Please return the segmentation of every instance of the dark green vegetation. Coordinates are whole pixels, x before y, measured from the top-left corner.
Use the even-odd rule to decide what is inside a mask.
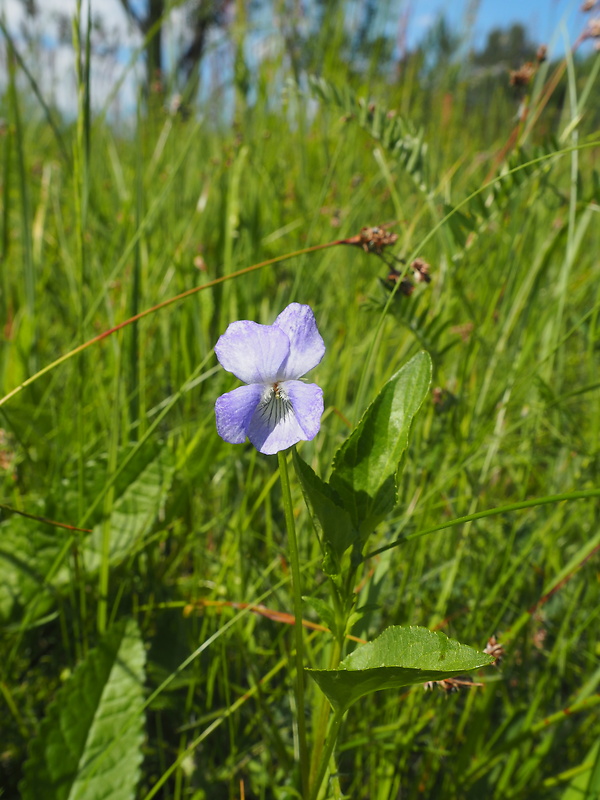
[[[483,91],[454,68],[426,71],[423,52],[406,59],[395,76],[368,65],[351,76],[334,57],[344,43],[334,14],[323,29],[332,48],[309,53],[297,69],[320,69],[326,80],[291,84],[269,101],[288,76],[283,56],[259,65],[256,102],[249,106],[238,85],[234,125],[169,114],[151,96],[142,105],[134,134],[111,129],[103,117],[88,117],[83,94],[77,124],[52,129],[33,98],[23,95],[19,65],[1,105],[6,123],[0,141],[2,195],[1,396],[78,345],[170,297],[259,262],[358,234],[362,227],[393,221],[398,241],[383,252],[429,261],[432,280],[390,300],[389,269],[374,252],[342,244],[294,257],[208,288],[144,317],[59,364],[0,405],[3,506],[93,532],[67,530],[4,510],[0,528],[0,797],[15,798],[30,744],[77,697],[121,670],[129,705],[116,709],[127,759],[111,780],[127,788],[141,762],[138,798],[289,798],[294,744],[290,676],[292,629],[271,613],[293,611],[276,459],[218,439],[212,410],[217,396],[237,384],[217,365],[211,348],[230,321],[247,318],[270,323],[290,300],[311,304],[328,350],[310,379],[324,387],[326,408],[320,434],[299,452],[325,478],[333,453],[382,385],[410,356],[425,348],[434,360],[434,388],[411,431],[400,505],[377,533],[377,547],[400,542],[365,562],[357,589],[359,605],[374,604],[352,633],[371,640],[387,625],[407,624],[439,629],[480,650],[495,633],[507,651],[499,665],[475,676],[482,688],[373,693],[350,709],[338,748],[341,789],[351,798],[562,798],[596,798],[600,785],[598,513],[600,450],[600,235],[594,85],[600,58],[542,66],[530,85],[530,117],[515,129],[518,100],[503,73]],[[294,498],[307,596],[321,594],[320,547],[297,485]],[[308,666],[323,668],[331,642],[327,633],[307,630]],[[133,681],[144,661],[133,617],[139,627],[146,657],[145,736],[140,750],[141,699]],[[456,518],[519,503],[521,507],[452,526]],[[535,504],[538,499],[578,491],[578,499]],[[29,764],[29,794],[46,776]],[[84,711],[68,716],[67,731],[86,724]],[[318,689],[311,681],[308,700],[318,709]]]

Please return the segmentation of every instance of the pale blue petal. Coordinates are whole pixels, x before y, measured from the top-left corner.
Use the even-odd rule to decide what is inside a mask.
[[[219,361],[223,367],[245,383],[252,384],[271,384],[275,382],[285,363],[290,351],[290,342],[285,332],[278,327],[262,325],[251,321],[237,321],[230,324],[215,346],[215,352]]]
[[[287,361],[282,364],[278,377],[279,380],[293,380],[301,377],[316,366],[321,360],[325,351],[325,345],[318,331],[314,315],[311,308],[307,305],[291,303],[277,318],[273,326],[282,330],[287,335],[290,345],[290,352]]]
[[[252,385],[240,387],[219,397],[216,402],[215,407],[217,431],[224,440],[233,444],[242,444],[246,439],[248,428],[264,391],[262,386]]]
[[[313,384],[306,385],[298,381],[289,381],[279,385],[279,397],[272,391],[264,392],[250,423],[247,433],[252,444],[263,454],[273,454],[286,449],[300,441],[313,439],[320,427],[320,420],[323,410],[323,396],[321,388]]]
[[[288,381],[280,385],[289,397],[297,419],[305,435],[302,439],[313,440],[320,428],[320,423],[324,408],[323,391],[317,384],[308,384],[298,381]]]

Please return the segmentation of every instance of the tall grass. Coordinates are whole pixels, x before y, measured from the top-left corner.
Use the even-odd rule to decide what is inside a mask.
[[[295,742],[288,664],[293,660],[289,627],[246,604],[292,613],[284,519],[275,461],[246,446],[228,446],[215,434],[214,399],[234,385],[216,366],[211,347],[230,321],[243,318],[269,323],[290,300],[312,305],[328,349],[314,376],[327,398],[321,433],[301,453],[320,475],[327,475],[332,455],[380,386],[407,358],[425,347],[434,359],[434,393],[413,430],[397,514],[379,529],[377,547],[400,541],[367,561],[357,589],[357,604],[369,607],[352,632],[370,639],[386,624],[417,624],[441,629],[481,649],[495,633],[507,651],[499,666],[478,677],[483,687],[370,695],[348,713],[340,740],[339,787],[326,796],[361,798],[592,798],[598,793],[600,591],[597,578],[600,387],[598,372],[599,315],[598,135],[586,127],[589,70],[597,71],[597,60],[568,64],[568,90],[561,116],[545,116],[488,176],[514,125],[515,104],[500,86],[487,105],[473,102],[457,74],[427,91],[411,81],[369,87],[382,119],[394,108],[424,145],[420,171],[374,132],[375,116],[350,97],[355,113],[346,115],[334,100],[289,87],[276,105],[262,91],[233,127],[140,105],[134,136],[92,117],[82,93],[77,123],[61,132],[75,157],[62,158],[62,142],[20,101],[13,76],[1,105],[9,124],[2,137],[2,396],[82,342],[165,300],[259,262],[355,235],[363,226],[395,221],[398,255],[430,262],[432,282],[390,299],[386,263],[357,247],[338,245],[290,258],[190,294],[68,358],[4,402],[0,595],[2,622],[0,772],[5,797],[15,797],[27,751],[54,696],[104,630],[123,617],[136,618],[147,650],[147,718],[139,798],[281,798],[294,796],[290,784]],[[293,496],[307,596],[322,591],[318,543],[297,486]],[[321,665],[332,643],[326,633],[312,632],[306,638],[309,665]],[[322,69],[333,85],[344,91],[348,77],[329,52]],[[77,527],[70,531],[19,515],[7,508]],[[535,505],[535,499],[574,492],[578,499]],[[268,88],[273,64],[262,64],[257,85]],[[476,518],[424,535],[416,535],[468,515]],[[318,715],[317,686],[307,685],[309,700]],[[513,505],[515,509],[479,517],[477,513]]]

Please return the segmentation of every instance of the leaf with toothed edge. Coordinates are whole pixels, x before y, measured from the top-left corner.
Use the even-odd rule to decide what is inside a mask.
[[[135,621],[129,620],[115,625],[88,654],[57,694],[40,728],[39,735],[31,742],[28,759],[24,767],[24,777],[20,785],[22,800],[39,800],[42,786],[44,800],[134,800],[142,758],[144,715],[143,707],[145,650]]]
[[[415,684],[441,680],[492,664],[494,658],[451,639],[441,632],[434,632],[422,627],[392,626],[371,642],[357,648],[344,659],[336,670],[307,669],[337,712],[344,712],[360,698],[372,692],[387,689],[398,689]]]

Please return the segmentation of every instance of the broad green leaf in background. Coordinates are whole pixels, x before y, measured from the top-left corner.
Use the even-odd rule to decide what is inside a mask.
[[[130,620],[118,624],[107,633],[96,649],[91,651],[58,693],[40,727],[39,735],[31,742],[29,758],[24,767],[24,778],[20,786],[22,800],[105,800],[133,800],[140,773],[144,723],[143,694],[145,651],[136,622]]]
[[[142,445],[130,444],[119,448],[117,457],[118,473],[114,479],[113,490],[115,508],[128,489],[144,478],[142,474],[147,473],[146,483],[156,483],[156,470],[162,471],[165,479],[169,476],[166,471],[172,473],[171,456],[168,446],[163,442],[149,441]],[[83,479],[84,505],[87,515],[84,527],[91,528],[102,521],[104,507],[101,499],[105,491],[108,477],[108,455],[104,453],[89,459],[85,464]],[[58,508],[52,512],[53,517],[60,516],[60,519],[76,523],[80,505],[79,500],[79,483],[77,472],[62,481],[62,493],[59,499],[54,501]],[[151,463],[156,461],[156,466],[152,468]]]
[[[54,606],[53,586],[45,583],[45,578],[70,535],[67,531],[38,523],[32,520],[14,515],[0,524],[0,622],[7,623],[19,620],[23,615],[30,600],[36,598],[36,618],[41,616]],[[70,573],[64,566],[56,576],[55,581],[66,582]],[[31,512],[43,514],[43,510],[36,509]]]
[[[365,413],[357,426],[335,456],[330,483],[364,540],[393,508],[396,502],[397,489],[396,478],[402,458],[408,443],[408,436],[413,419],[422,404],[430,385],[432,364],[429,355],[424,351],[415,356],[389,379]]]
[[[293,461],[295,469],[301,483],[302,489],[309,506],[312,510],[315,523],[321,532],[324,555],[323,569],[329,575],[340,575],[340,562],[344,553],[358,538],[358,531],[348,513],[343,506],[339,498],[329,485],[318,477],[311,468],[298,454],[294,447],[293,454]]]
[[[157,451],[152,451],[152,458],[135,465],[137,469],[130,475],[130,480],[114,503],[110,517],[111,535],[110,562],[114,563],[122,560],[138,545],[154,523],[170,487],[174,469],[172,457],[168,446],[163,446]],[[85,540],[84,561],[88,572],[97,571],[101,560],[103,522],[94,526],[93,533]]]
[[[0,622],[20,620],[32,600],[36,603],[31,620],[37,619],[54,607],[54,593],[73,579],[66,560],[55,570],[51,581],[46,583],[46,577],[62,551],[64,556],[70,554],[69,540],[73,535],[63,529],[40,523],[14,515],[0,524]],[[127,465],[116,481],[115,492],[116,496],[111,515],[111,538],[110,561],[114,563],[122,560],[136,548],[153,526],[170,488],[174,469],[170,449],[165,445],[141,448]],[[94,526],[92,534],[79,534],[87,574],[94,573],[98,568],[101,556],[102,522]],[[77,524],[75,502],[67,496],[63,505],[54,499],[50,513],[45,505],[27,508],[32,513],[56,518],[60,521]],[[106,464],[99,463],[95,469],[98,474],[95,479],[93,465],[89,466],[88,488],[91,504],[102,490],[106,476]],[[123,459],[128,455],[128,449],[122,451]]]
[[[470,647],[449,638],[442,632],[433,632],[421,627],[391,626],[373,641],[357,648],[341,662],[337,670],[307,670],[327,697],[336,712],[345,711],[359,698],[372,692],[384,689],[397,689],[414,684],[444,679],[488,665],[493,662],[493,658]]]

